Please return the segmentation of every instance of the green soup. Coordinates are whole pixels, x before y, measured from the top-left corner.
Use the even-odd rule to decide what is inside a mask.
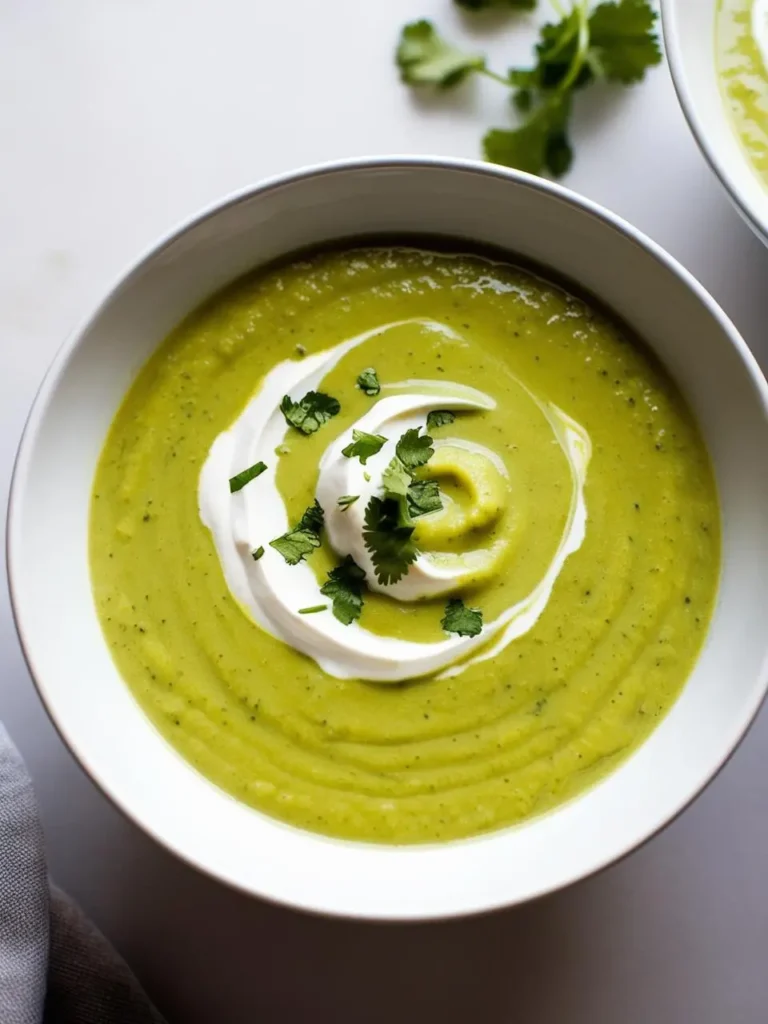
[[[752,0],[720,0],[717,13],[716,46],[718,72],[723,98],[740,141],[753,166],[763,180],[768,183],[768,78],[759,49],[753,37],[751,24]]]
[[[395,248],[361,248],[312,256],[244,278],[206,303],[176,329],[142,370],[114,420],[97,469],[90,535],[93,587],[103,630],[123,677],[158,729],[199,771],[242,801],[292,824],[340,837],[397,844],[453,839],[512,825],[570,799],[606,775],[642,743],[679,695],[704,641],[716,593],[719,565],[719,515],[712,469],[696,424],[670,377],[609,315],[528,271],[478,256]],[[414,535],[419,545],[450,553],[486,544],[498,554],[468,577],[460,597],[488,622],[535,588],[553,557],[569,515],[573,472],[540,408],[550,402],[588,434],[592,450],[583,493],[588,517],[582,544],[567,557],[536,622],[492,657],[393,686],[329,675],[312,659],[260,628],[230,593],[211,534],[202,523],[197,501],[200,473],[215,439],[230,427],[277,363],[307,359],[367,330],[371,337],[342,357],[318,385],[340,403],[341,411],[309,437],[288,426],[275,455],[276,485],[294,521],[314,501],[323,451],[378,401],[355,384],[362,369],[373,366],[383,387],[412,379],[462,382],[494,398],[496,409],[458,414],[447,431],[469,444],[494,450],[503,482],[438,446],[431,472],[460,527],[449,531],[439,516],[421,519]],[[369,591],[358,626],[372,634],[427,644],[443,640],[444,598],[407,603]],[[320,583],[338,560],[326,539],[307,560]],[[267,558],[280,558],[263,537]],[[442,335],[423,322],[444,324]]]

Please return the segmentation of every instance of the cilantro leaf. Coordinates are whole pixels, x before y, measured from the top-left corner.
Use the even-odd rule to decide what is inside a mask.
[[[313,552],[320,544],[320,538],[316,533],[294,529],[270,542],[271,546],[280,553],[289,565],[296,565]]]
[[[405,575],[417,556],[417,550],[412,539],[414,527],[400,525],[400,505],[397,500],[372,497],[365,511],[363,536],[366,547],[370,553],[378,581],[385,585],[395,583]]]
[[[454,0],[458,6],[468,10],[475,11],[494,8],[493,9],[505,8],[512,10],[534,10],[536,6],[537,0]]]
[[[377,396],[380,392],[381,388],[375,368],[368,368],[361,372],[357,379],[357,387],[361,389],[365,394],[371,397]]]
[[[348,554],[341,564],[329,572],[328,580],[320,589],[322,594],[332,599],[334,616],[343,624],[348,625],[360,617],[363,604],[362,592],[365,579],[365,573]]]
[[[414,428],[405,432],[398,442],[396,448],[397,454],[391,461],[382,475],[382,483],[385,499],[396,502],[398,507],[399,527],[412,528],[414,518],[442,509],[442,504],[437,483],[432,481],[414,481],[414,470],[425,464],[434,453],[432,439],[428,434],[420,435],[420,428]],[[453,419],[453,413],[439,414],[446,415]]]
[[[453,412],[445,410],[435,410],[429,412],[427,419],[427,431],[431,431],[443,426],[452,424],[456,418]]]
[[[560,176],[570,168],[573,152],[566,132],[566,128],[571,106],[570,94],[553,97],[518,129],[491,129],[483,139],[484,156],[489,161],[539,175],[545,170],[556,176]]]
[[[413,477],[396,455],[389,463],[382,476],[382,487],[385,499],[393,499],[397,502],[399,511],[399,525],[405,527],[412,527],[413,523],[407,500],[408,493],[412,485]]]
[[[579,88],[586,84],[591,75],[591,69],[582,62],[586,51],[585,37],[587,30],[586,12],[583,5],[577,5],[558,22],[545,24],[540,31],[540,37],[535,47],[537,62],[533,72],[538,89],[549,90]]]
[[[485,60],[482,55],[464,53],[441,38],[430,21],[421,20],[408,24],[403,28],[396,54],[396,63],[400,69],[402,82],[413,85],[432,85],[442,88],[449,88],[458,84],[473,72],[484,70]]]
[[[324,512],[316,499],[313,504],[305,511],[297,525],[285,534],[270,542],[271,546],[280,553],[289,565],[296,565],[313,552],[321,544],[320,535],[324,521]]]
[[[410,486],[407,493],[408,510],[411,517],[416,518],[441,510],[443,506],[437,481],[415,481]]]
[[[359,500],[360,495],[343,495],[338,498],[337,504],[344,512],[353,504]]]
[[[353,442],[342,449],[342,454],[348,458],[353,458],[358,457],[362,465],[366,465],[368,459],[379,452],[383,446],[387,442],[387,438],[381,435],[371,434],[353,428]]]
[[[312,505],[307,508],[297,525],[296,529],[311,532],[320,533],[324,524],[324,511],[316,498]]]
[[[263,473],[267,468],[265,463],[259,461],[247,469],[237,474],[229,479],[229,483],[230,493],[234,493],[242,489],[248,483]]]
[[[264,553],[264,546],[260,546],[252,552],[252,557],[254,561],[260,560]]]
[[[412,482],[412,477],[399,458],[395,457],[389,463],[382,476],[382,486],[387,497],[405,497]]]
[[[594,57],[602,73],[607,80],[630,84],[640,81],[648,68],[659,64],[662,58],[657,36],[653,30],[656,19],[656,13],[645,0],[619,0],[619,2],[605,2],[598,5],[593,11],[589,20],[590,42]]]
[[[445,631],[468,637],[475,636],[482,632],[482,612],[478,609],[467,608],[461,599],[451,599],[446,604],[444,617],[441,621],[441,626]]]
[[[431,436],[425,434],[420,436],[420,428],[413,428],[406,431],[397,442],[396,449],[396,454],[406,469],[411,471],[426,464],[434,453]]]
[[[288,424],[306,435],[312,434],[339,412],[341,407],[338,400],[321,392],[310,391],[298,402],[293,402],[289,395],[285,395],[281,403],[280,408]]]

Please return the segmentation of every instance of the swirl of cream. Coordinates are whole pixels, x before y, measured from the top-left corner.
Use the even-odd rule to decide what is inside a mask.
[[[420,643],[376,635],[355,622],[346,626],[330,614],[302,616],[298,609],[318,602],[318,580],[307,562],[290,567],[277,552],[267,547],[264,556],[255,562],[251,551],[290,529],[286,508],[276,485],[274,451],[285,439],[286,425],[278,404],[285,393],[297,395],[318,387],[321,380],[348,351],[398,322],[362,334],[302,361],[285,360],[266,375],[258,391],[232,426],[215,440],[200,475],[198,496],[201,519],[211,532],[230,592],[261,628],[315,660],[326,673],[338,678],[394,683],[442,672],[457,674],[469,664],[490,657],[531,628],[542,612],[565,560],[583,541],[586,524],[584,486],[591,448],[587,433],[555,406],[537,401],[571,467],[572,497],[568,518],[557,550],[535,591],[490,622],[474,638],[451,635],[439,642]],[[493,551],[473,555],[421,554],[399,583],[386,587],[378,583],[362,534],[364,510],[369,498],[380,491],[381,476],[395,450],[390,443],[363,467],[358,460],[344,457],[340,451],[351,441],[351,429],[330,443],[320,462],[317,497],[325,512],[328,538],[339,555],[350,554],[366,573],[366,584],[404,602],[453,591],[476,566],[472,558],[495,558]],[[398,390],[406,392],[380,398],[354,428],[396,438],[411,426],[422,426],[430,409],[494,409],[494,401],[472,388],[435,381],[411,381]],[[230,495],[228,478],[260,460],[269,466],[256,483]],[[440,444],[460,446],[503,471],[503,464],[491,451],[450,438]],[[336,502],[342,494],[361,494],[361,499],[343,513]],[[456,338],[450,327],[423,319],[417,325]]]
[[[479,551],[460,555],[420,553],[405,575],[398,582],[387,585],[378,582],[371,556],[363,540],[365,510],[372,496],[381,496],[383,475],[395,452],[391,441],[363,465],[359,460],[347,458],[341,452],[352,439],[352,430],[344,433],[328,447],[320,463],[317,499],[326,512],[325,524],[330,543],[338,554],[351,556],[365,572],[368,587],[402,601],[414,601],[455,591],[458,583],[493,557],[493,552]],[[417,390],[413,393],[382,398],[355,425],[354,429],[396,440],[408,429],[424,427],[427,414],[434,409],[459,410],[477,409],[494,410],[496,402],[473,388],[435,381],[409,381],[406,385]],[[503,462],[486,448],[457,439],[438,441],[438,449],[461,448],[491,463],[501,475],[507,474]],[[338,507],[337,498],[346,494],[360,495],[359,500],[347,509]]]

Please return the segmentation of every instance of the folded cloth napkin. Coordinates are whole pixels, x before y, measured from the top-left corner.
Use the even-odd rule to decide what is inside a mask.
[[[49,883],[42,831],[30,779],[21,758],[0,724],[0,1024],[163,1024],[163,1020],[125,963],[106,940],[67,897]]]

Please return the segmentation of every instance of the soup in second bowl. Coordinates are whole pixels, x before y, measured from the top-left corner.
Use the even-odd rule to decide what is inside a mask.
[[[719,571],[719,514],[712,469],[695,421],[669,375],[612,317],[560,286],[506,262],[470,254],[372,246],[320,253],[256,273],[212,298],[174,331],[137,377],[113,423],[99,463],[92,500],[91,559],[94,593],[104,633],[125,681],[162,733],[199,770],[238,799],[294,825],[340,837],[389,843],[451,840],[518,823],[580,793],[618,765],[646,738],[679,695],[706,637]]]
[[[764,182],[768,184],[768,2],[764,0],[719,0],[716,29],[716,57],[721,91],[735,131],[752,165]]]

